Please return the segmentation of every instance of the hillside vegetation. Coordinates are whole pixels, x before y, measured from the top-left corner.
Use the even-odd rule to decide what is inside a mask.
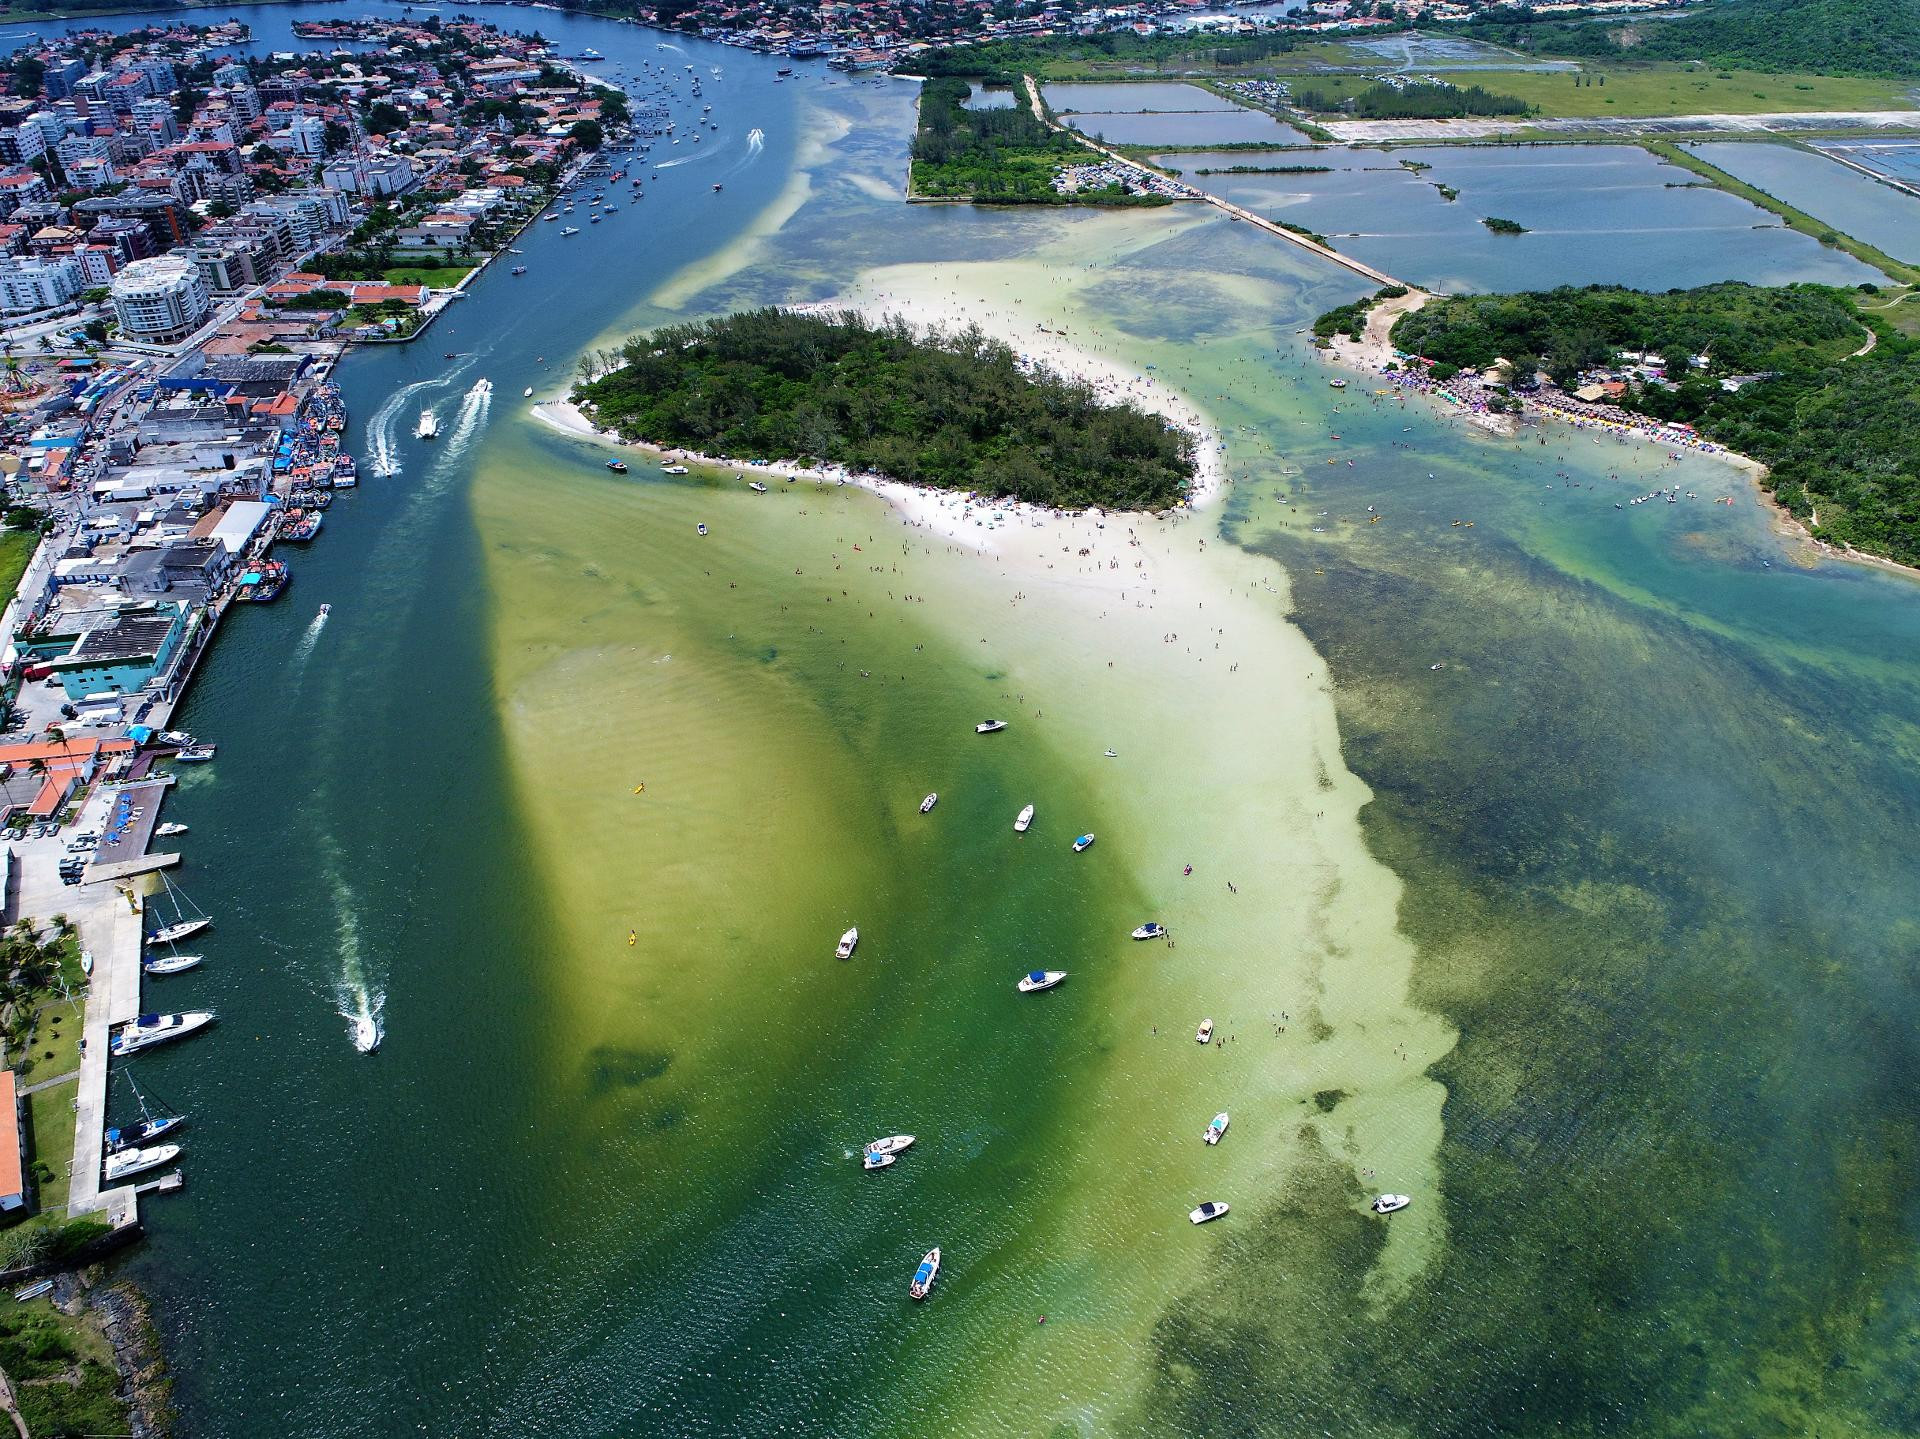
[[[1538,53],[1601,58],[1691,61],[1763,71],[1920,78],[1920,0],[1725,0],[1704,9],[1672,19],[1649,19],[1611,25],[1528,20],[1485,22],[1462,28],[1477,38],[1528,48]]]
[[[1633,386],[1620,403],[1650,416],[1690,423],[1709,438],[1765,462],[1778,500],[1799,518],[1818,518],[1817,536],[1909,564],[1920,564],[1920,343],[1876,318],[1877,344],[1865,355],[1854,354],[1867,337],[1853,293],[1823,286],[1760,287],[1731,283],[1658,295],[1607,287],[1438,300],[1396,322],[1392,337],[1398,348],[1445,364],[1480,368],[1506,357],[1524,374],[1538,367],[1563,386],[1575,383],[1581,371],[1609,364],[1624,350],[1664,357],[1671,386]],[[1735,376],[1758,376],[1729,393],[1719,380]]]
[[[765,309],[664,329],[630,340],[618,354],[595,357],[598,367],[621,366],[575,390],[597,421],[630,440],[721,455],[788,458],[830,462],[916,484],[973,491],[1061,508],[1159,509],[1180,501],[1195,473],[1190,440],[1160,417],[1129,405],[1104,405],[1090,386],[1045,369],[1023,370],[1013,349],[974,330],[918,336],[898,318],[872,324],[851,312],[825,317]]]

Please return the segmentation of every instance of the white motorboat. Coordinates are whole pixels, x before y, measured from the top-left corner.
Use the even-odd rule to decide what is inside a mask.
[[[940,1267],[941,1255],[939,1248],[935,1247],[926,1254],[917,1269],[909,1288],[910,1296],[916,1300],[924,1299],[932,1287]]]
[[[757,480],[749,483],[748,488],[753,491],[759,493],[768,493],[768,486]]]
[[[1001,731],[1008,727],[1008,721],[995,719],[985,721],[976,725],[976,734],[986,734]]]
[[[876,1154],[892,1154],[900,1152],[909,1147],[915,1142],[916,1136],[909,1134],[886,1136],[865,1146],[864,1152]]]
[[[1166,937],[1169,932],[1165,927],[1157,922],[1146,922],[1132,931],[1131,936],[1132,940],[1141,941]]]
[[[182,919],[153,931],[148,937],[149,944],[171,944],[188,937],[210,926],[212,919],[205,917]]]
[[[1104,757],[1113,758],[1118,756],[1116,751],[1110,748],[1104,751]]]
[[[1087,833],[1075,838],[1072,848],[1075,853],[1083,852],[1095,842],[1095,834]]]
[[[857,927],[851,927],[841,937],[836,950],[836,958],[845,960],[851,957],[859,941],[859,933]]]
[[[561,232],[563,237],[570,237],[580,233],[579,228],[574,226],[564,226]]]
[[[216,748],[212,744],[192,746],[181,750],[175,757],[176,761],[182,763],[203,763],[210,762],[215,758]]]
[[[152,976],[165,976],[184,972],[198,966],[205,956],[197,954],[172,954],[145,961],[142,966],[145,973]]]
[[[523,394],[523,398],[531,398],[534,392],[532,386],[524,387]]]
[[[121,1028],[110,1044],[110,1053],[117,1058],[188,1035],[213,1022],[217,1016],[212,1011],[189,1011],[169,1014],[145,1014]]]
[[[935,806],[938,800],[938,793],[934,792],[925,796],[920,806],[920,813],[925,814],[930,812]]]
[[[1371,1208],[1373,1212],[1384,1215],[1399,1211],[1409,1206],[1411,1202],[1411,1196],[1392,1194],[1381,1194],[1372,1201]]]
[[[158,825],[154,832],[156,837],[166,838],[185,834],[189,831],[189,827],[186,823],[171,822]]]
[[[1207,1201],[1189,1212],[1190,1223],[1198,1225],[1225,1215],[1230,1211],[1230,1205],[1225,1202]]]
[[[1230,1122],[1229,1114],[1223,1111],[1215,1116],[1208,1126],[1204,1133],[1203,1138],[1208,1145],[1216,1145],[1226,1132]]]
[[[687,467],[682,465],[667,465],[663,467],[663,473],[671,475],[683,475],[688,473]]]
[[[1201,1022],[1196,1033],[1196,1042],[1204,1045],[1211,1041],[1213,1032],[1213,1022],[1209,1017]]]
[[[1015,821],[1014,827],[1015,833],[1025,833],[1031,825],[1035,812],[1035,806],[1029,803],[1020,812]]]
[[[871,1151],[865,1151],[862,1155],[862,1169],[868,1171],[876,1170],[891,1166],[896,1162],[897,1156],[891,1153],[879,1153]]]
[[[366,1054],[371,1054],[379,1048],[383,1035],[375,1017],[369,1013],[362,1013],[353,1017],[353,1042],[357,1051]]]
[[[437,421],[431,409],[422,409],[415,433],[416,438],[424,440],[431,440],[436,438],[438,434]]]
[[[1031,971],[1017,982],[1017,990],[1022,993],[1033,993],[1050,989],[1061,983],[1068,974],[1064,971]]]
[[[114,1182],[171,1162],[181,1153],[179,1144],[167,1144],[153,1147],[122,1150],[107,1157],[103,1165],[103,1176],[106,1181]]]
[[[196,739],[191,733],[178,730],[168,730],[160,733],[157,737],[158,743],[180,747],[187,747],[196,744]]]

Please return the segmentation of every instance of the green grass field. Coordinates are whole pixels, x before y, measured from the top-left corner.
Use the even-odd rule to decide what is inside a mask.
[[[1642,66],[1595,66],[1578,73],[1491,71],[1431,72],[1463,88],[1477,84],[1492,93],[1512,96],[1533,106],[1542,118],[1580,117],[1651,118],[1691,114],[1900,109],[1915,108],[1913,87],[1891,80],[1765,74],[1658,64]],[[1297,90],[1308,88],[1339,97],[1355,94],[1375,82],[1369,76],[1298,73],[1284,76]]]
[[[0,606],[15,592],[39,542],[39,536],[28,531],[7,529],[0,531]]]
[[[1910,337],[1920,337],[1920,291],[1912,288],[1884,288],[1879,295],[1859,294],[1855,303],[1861,311],[1887,321],[1899,332]]]
[[[417,284],[443,289],[455,286],[476,267],[469,265],[449,265],[438,268],[402,266],[388,268],[383,274],[384,281],[391,285]]]
[[[73,1106],[78,1087],[77,1081],[49,1087],[27,1096],[28,1130],[31,1159],[45,1162],[53,1172],[53,1177],[38,1183],[39,1211],[44,1214],[63,1213],[69,1195],[75,1120]],[[54,1071],[49,1068],[45,1072],[49,1077]]]

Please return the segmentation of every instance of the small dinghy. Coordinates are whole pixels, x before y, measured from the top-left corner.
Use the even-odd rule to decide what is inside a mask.
[[[1050,989],[1061,983],[1067,975],[1065,971],[1031,971],[1017,982],[1017,990],[1022,993],[1034,993]]]
[[[1381,1194],[1372,1201],[1371,1208],[1373,1212],[1384,1215],[1399,1211],[1409,1206],[1411,1202],[1410,1196],[1393,1194]]]
[[[1206,1129],[1203,1136],[1205,1142],[1209,1145],[1216,1145],[1227,1130],[1230,1122],[1229,1114],[1223,1111],[1215,1116]]]
[[[1230,1205],[1224,1202],[1207,1201],[1189,1212],[1190,1223],[1198,1225],[1225,1215],[1230,1211]]]
[[[851,957],[859,941],[859,933],[857,927],[852,927],[843,934],[836,949],[836,958],[845,960]]]
[[[1209,1018],[1203,1020],[1199,1026],[1195,1037],[1197,1042],[1204,1045],[1210,1042],[1213,1034],[1213,1021]]]

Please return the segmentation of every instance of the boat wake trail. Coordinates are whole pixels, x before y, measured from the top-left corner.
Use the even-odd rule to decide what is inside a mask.
[[[749,131],[747,137],[748,153],[752,155],[760,153],[764,147],[765,135],[762,129],[755,127]]]
[[[327,623],[329,616],[324,610],[315,616],[296,643],[293,656],[293,668],[297,675],[313,652],[320,636]]]
[[[409,383],[389,395],[375,412],[367,426],[368,462],[375,476],[389,477],[400,473],[401,467],[397,444],[399,418],[413,395],[441,383],[437,378]]]
[[[335,990],[337,1013],[348,1022],[348,1037],[361,1053],[372,1053],[384,1039],[383,1011],[385,994],[369,973],[361,948],[356,898],[342,876],[337,847],[325,844],[327,878],[334,896],[337,919],[337,949],[341,972]]]
[[[492,385],[488,379],[478,379],[461,401],[450,436],[441,456],[445,461],[456,461],[463,456],[487,420],[491,407]]]

